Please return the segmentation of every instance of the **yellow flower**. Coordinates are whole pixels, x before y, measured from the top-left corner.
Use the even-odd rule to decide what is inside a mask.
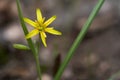
[[[36,10],[37,20],[33,21],[27,18],[24,18],[24,21],[34,27],[34,28],[31,32],[26,35],[26,39],[28,39],[38,34],[40,34],[41,39],[45,47],[47,47],[46,41],[46,37],[47,37],[45,32],[56,35],[62,35],[62,33],[54,29],[53,27],[49,28],[47,26],[53,22],[56,18],[56,16],[52,16],[51,18],[46,21],[45,22],[45,18],[43,18],[41,13],[40,9],[38,9]]]

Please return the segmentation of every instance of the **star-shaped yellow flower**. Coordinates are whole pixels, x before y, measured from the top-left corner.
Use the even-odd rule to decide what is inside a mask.
[[[46,21],[45,22],[45,18],[42,17],[42,13],[41,13],[40,9],[38,9],[36,10],[37,20],[33,21],[27,18],[24,18],[24,21],[34,27],[34,28],[31,32],[26,35],[26,39],[28,39],[38,34],[40,34],[41,39],[45,47],[47,47],[46,41],[46,37],[47,37],[45,32],[56,35],[61,35],[62,33],[54,29],[53,27],[49,28],[47,26],[53,22],[56,18],[56,16],[52,16],[51,18]]]

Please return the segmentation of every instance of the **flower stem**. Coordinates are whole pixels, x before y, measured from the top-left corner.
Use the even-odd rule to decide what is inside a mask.
[[[39,78],[39,80],[41,80],[41,73],[40,66],[38,53],[38,49],[36,49],[34,44],[31,38],[29,39],[27,39],[28,44],[31,50],[36,61],[36,66]],[[23,17],[20,4],[19,0],[16,0],[18,10],[18,14],[20,19],[21,25],[25,36],[26,35],[28,34],[28,31],[23,19]]]
[[[39,60],[39,56],[37,54],[35,58],[36,62],[36,65],[37,71],[39,78],[39,80],[41,80],[41,72]]]
[[[98,4],[96,5],[89,17],[87,21],[84,25],[81,31],[78,35],[78,36],[69,50],[66,57],[65,58],[63,62],[60,67],[60,68],[57,73],[54,79],[55,80],[60,80],[60,78],[65,69],[67,65],[71,59],[73,55],[74,54],[76,49],[77,49],[79,45],[82,41],[90,26],[95,17],[98,13],[103,4],[105,0],[99,0]]]

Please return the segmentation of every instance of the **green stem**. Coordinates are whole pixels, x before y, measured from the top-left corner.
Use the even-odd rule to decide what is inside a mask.
[[[35,48],[35,46],[31,38],[29,39],[27,39],[28,44],[33,54],[36,61],[36,66],[39,78],[39,80],[41,80],[41,73],[39,59],[38,52]],[[23,19],[23,17],[20,4],[19,0],[16,0],[18,10],[18,14],[20,19],[21,25],[23,29],[24,33],[24,35],[27,35],[28,33],[28,31]]]
[[[60,68],[57,73],[54,79],[55,80],[60,80],[60,78],[61,76],[64,71],[64,70],[71,59],[73,55],[74,54],[76,49],[77,49],[79,45],[82,41],[90,26],[93,20],[98,13],[103,4],[105,0],[99,0],[98,4],[96,5],[89,17],[87,21],[83,27],[80,33],[79,33],[77,38],[76,39],[68,52],[68,53],[60,67]]]
[[[17,3],[18,13],[20,19],[21,25],[23,29],[24,33],[24,35],[27,35],[28,33],[28,31],[23,19],[23,14],[22,16],[21,8],[19,0],[16,0]],[[28,44],[33,53],[36,53],[36,50],[34,49],[34,45],[31,39],[27,39]]]
[[[41,72],[39,60],[39,55],[36,55],[35,59],[36,61],[36,65],[37,71],[39,78],[39,80],[41,80]]]

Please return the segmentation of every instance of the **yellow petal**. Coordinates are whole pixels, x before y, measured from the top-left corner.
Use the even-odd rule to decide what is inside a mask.
[[[46,41],[45,37],[46,39],[46,37],[44,32],[40,32],[41,39],[45,47],[47,47]]]
[[[62,33],[52,28],[46,28],[45,31],[51,34],[58,35],[62,35]]]
[[[53,22],[56,18],[56,16],[53,16],[45,22],[44,25],[46,27]]]
[[[43,34],[46,39],[47,36],[44,31],[43,33]]]
[[[42,20],[43,23],[45,20],[45,16]]]
[[[42,14],[40,9],[38,9],[36,10],[37,20],[40,22],[44,21],[42,19]]]
[[[25,22],[36,28],[37,26],[35,22],[27,18],[23,18]]]
[[[33,30],[28,34],[26,35],[26,39],[28,39],[38,34],[39,32],[39,30],[35,29]]]

